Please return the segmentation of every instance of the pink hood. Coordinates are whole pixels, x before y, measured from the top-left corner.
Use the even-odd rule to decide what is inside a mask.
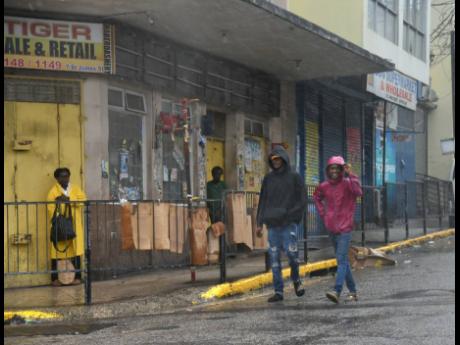
[[[327,163],[327,166],[335,164],[337,165],[341,165],[341,166],[345,165],[345,161],[344,161],[343,157],[339,156],[333,156],[330,158],[329,159]]]

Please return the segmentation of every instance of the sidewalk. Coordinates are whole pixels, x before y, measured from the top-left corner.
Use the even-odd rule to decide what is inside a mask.
[[[111,280],[92,282],[92,296],[93,304],[99,304],[152,296],[164,296],[185,289],[193,288],[202,289],[219,283],[220,272],[218,265],[196,267],[196,281],[192,284],[190,269],[176,269],[147,272]],[[27,288],[16,288],[4,290],[4,309],[59,307],[84,304],[84,285],[75,286],[55,287],[48,286]],[[265,259],[263,254],[255,256],[240,253],[236,258],[227,258],[227,273],[228,281],[233,281],[245,277],[264,272],[265,268]],[[315,261],[333,257],[333,249],[329,247],[324,249],[309,252],[309,261]]]
[[[84,285],[76,286],[57,287],[45,286],[41,287],[8,289],[4,290],[4,310],[14,310],[32,308],[51,308],[56,311],[60,311],[68,315],[72,314],[76,318],[90,317],[89,313],[94,317],[113,317],[131,312],[138,314],[156,311],[165,311],[174,308],[186,308],[197,303],[196,299],[211,286],[219,284],[219,265],[197,267],[196,274],[196,282],[192,283],[189,269],[175,269],[150,272],[127,276],[112,280],[94,282],[92,292],[93,305],[89,307],[84,306]],[[229,282],[265,272],[265,260],[264,255],[253,255],[241,254],[236,258],[227,258],[227,276]],[[308,255],[309,263],[329,259],[335,257],[331,246],[317,250],[309,250]],[[366,247],[377,247],[383,245],[383,231],[368,231],[366,235]],[[405,228],[392,228],[390,232],[390,242],[399,241],[405,239]],[[353,235],[353,245],[361,245],[361,233],[357,231]],[[410,237],[422,236],[423,230],[410,230]],[[438,230],[438,228],[429,229],[428,233]]]

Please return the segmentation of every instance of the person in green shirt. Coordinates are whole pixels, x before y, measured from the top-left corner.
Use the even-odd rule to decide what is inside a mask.
[[[207,193],[208,205],[211,222],[214,223],[222,221],[222,201],[223,193],[227,188],[227,187],[224,181],[220,181],[223,174],[223,169],[218,166],[214,166],[211,171],[213,179],[207,182]]]

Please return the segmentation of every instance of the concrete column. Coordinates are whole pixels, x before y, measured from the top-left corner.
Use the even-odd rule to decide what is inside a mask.
[[[244,114],[237,112],[226,113],[225,153],[225,179],[227,186],[231,189],[243,188],[244,182]]]
[[[288,149],[287,149],[291,162],[291,167],[295,169],[296,163],[296,154],[297,120],[295,98],[295,83],[290,81],[281,81],[280,98],[280,107],[281,137],[281,142],[288,144]],[[271,137],[272,142],[276,142],[275,137]],[[275,135],[277,129],[273,129]]]
[[[150,153],[152,157],[152,164],[151,168],[152,174],[152,182],[151,186],[152,192],[152,197],[155,199],[161,199],[163,194],[162,190],[163,182],[163,170],[162,147],[162,139],[161,132],[157,128],[159,122],[159,118],[161,110],[161,94],[157,92],[153,92],[152,97],[152,115],[153,119],[152,124],[152,144]]]
[[[204,143],[201,140],[201,118],[206,115],[206,104],[202,102],[193,102],[191,105],[191,134],[191,164],[192,168],[191,173],[191,187],[192,195],[197,196],[201,198],[205,198],[206,194],[206,151]]]
[[[108,178],[103,178],[101,164],[103,160],[108,163],[109,158],[108,149],[109,126],[108,121],[108,80],[93,78],[82,81],[82,106],[84,134],[84,169],[85,189],[88,199],[109,199],[109,182]]]

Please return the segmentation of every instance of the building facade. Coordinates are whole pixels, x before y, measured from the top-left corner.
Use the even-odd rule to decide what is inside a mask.
[[[326,76],[358,75],[392,69],[393,65],[356,46],[286,12],[280,12],[269,3],[256,1],[185,1],[173,8],[161,1],[152,8],[139,4],[124,13],[122,8],[113,9],[105,3],[91,4],[89,13],[82,14],[88,4],[86,0],[78,0],[74,7],[52,0],[45,0],[33,8],[11,1],[4,17],[5,66],[5,134],[4,143],[5,165],[4,202],[43,201],[54,182],[53,170],[66,165],[72,172],[71,182],[82,186],[90,200],[118,201],[123,200],[186,200],[190,195],[206,199],[206,186],[212,167],[222,165],[226,184],[233,190],[259,191],[263,177],[267,171],[266,156],[273,144],[284,144],[292,159],[293,168],[299,167],[304,156],[300,153],[299,144],[304,138],[298,135],[298,81]],[[36,237],[22,247],[9,242],[9,227],[5,227],[5,272],[17,272],[25,268],[44,273],[48,266],[48,246],[46,213],[42,204],[35,210],[39,216],[27,223],[18,221],[21,215],[7,212],[12,224],[18,224],[15,233],[20,234],[36,229]],[[28,275],[8,277],[8,286],[40,285],[49,282],[48,274]],[[357,105],[345,105],[338,99],[336,107],[350,107],[350,136],[356,139],[347,146],[355,158],[357,147]],[[241,23],[231,30],[225,27],[226,19],[234,15]],[[306,43],[300,46],[285,37],[285,30]],[[312,58],[311,64],[298,64],[299,55]],[[337,108],[331,108],[325,123],[333,122]],[[143,262],[155,261],[155,254],[144,253]],[[344,57],[340,61],[323,59],[323,55]],[[267,26],[253,21],[257,17],[264,18]],[[335,138],[335,128],[330,129],[330,139]],[[188,260],[184,252],[181,257],[172,260]],[[203,10],[210,15],[203,19]]]
[[[342,154],[350,160],[360,161],[352,157],[361,157],[361,164],[354,164],[363,177],[363,183],[371,185],[381,185],[385,182],[402,182],[416,179],[416,174],[427,174],[427,152],[426,119],[429,109],[422,100],[429,86],[430,18],[430,1],[405,0],[395,1],[366,0],[340,1],[335,0],[317,1],[287,0],[276,3],[292,12],[313,22],[381,57],[394,63],[395,71],[359,78],[354,77],[347,81],[333,80],[328,84],[348,89],[348,96],[342,97],[347,105],[337,106],[333,113],[341,112],[350,118],[354,118],[355,125],[346,132],[343,118],[330,122],[326,117],[319,121],[334,124],[336,133],[332,135],[326,125],[318,135],[316,130],[309,136],[309,130],[305,132],[306,142],[317,141],[316,137],[329,142],[337,142],[331,152],[321,151],[325,155],[335,153]],[[354,140],[362,149],[354,156],[349,150]],[[360,128],[359,140],[354,139],[355,128]],[[306,160],[312,162],[308,149],[305,150]],[[333,106],[338,102],[330,99],[326,104]],[[309,128],[320,127],[320,123],[313,125],[309,123]],[[322,170],[321,165],[314,166],[312,170]],[[385,162],[385,176],[383,177],[383,164]],[[316,95],[312,94],[310,98],[316,99]],[[305,117],[314,116],[306,113]],[[386,117],[386,125],[382,123]],[[385,159],[383,156],[385,144]]]

